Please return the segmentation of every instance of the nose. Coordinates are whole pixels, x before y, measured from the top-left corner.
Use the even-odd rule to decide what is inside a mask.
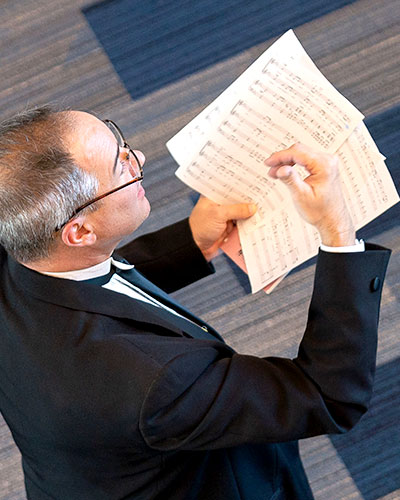
[[[146,159],[144,154],[141,151],[137,150],[133,150],[133,151],[139,160],[142,167],[144,164]]]

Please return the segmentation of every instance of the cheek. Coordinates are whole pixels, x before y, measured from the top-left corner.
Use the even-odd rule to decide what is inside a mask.
[[[150,205],[145,195],[145,192],[141,184],[137,183],[130,186],[132,189],[128,188],[127,193],[127,197],[125,200],[126,204],[124,206],[128,212],[129,217],[133,219],[140,219],[140,223],[147,217],[150,211]]]
[[[113,220],[123,224],[129,221],[135,220],[137,218],[143,219],[147,217],[150,209],[148,200],[145,196],[145,192],[140,183],[134,183],[118,192],[114,193],[106,203],[111,203],[109,207],[111,210]],[[114,195],[115,199],[111,199]]]

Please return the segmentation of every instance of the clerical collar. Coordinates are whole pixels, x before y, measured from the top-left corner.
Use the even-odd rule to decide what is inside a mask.
[[[46,272],[42,271],[41,274],[44,274],[53,277],[78,281],[88,280],[106,275],[110,273],[112,265],[118,269],[125,270],[131,269],[135,266],[129,264],[118,261],[111,257],[106,260],[100,263],[95,265],[88,268],[78,270],[62,272]]]

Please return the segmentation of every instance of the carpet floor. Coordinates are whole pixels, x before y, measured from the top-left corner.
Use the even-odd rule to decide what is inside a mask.
[[[322,72],[366,117],[366,123],[384,155],[396,185],[400,190],[400,87],[399,82],[400,42],[400,5],[398,0],[321,1],[267,0],[182,0],[115,0],[97,3],[81,0],[1,0],[0,5],[0,120],[28,106],[52,102],[95,113],[102,118],[111,118],[120,125],[130,143],[144,152],[147,158],[144,185],[152,207],[150,218],[137,234],[157,229],[167,222],[173,222],[188,215],[197,197],[174,176],[176,165],[166,150],[165,143],[224,89],[283,32],[291,27]],[[302,457],[316,500],[400,500],[400,340],[400,203],[360,231],[361,237],[393,249],[383,292],[376,381],[371,409],[354,430],[343,436],[310,438],[301,443]],[[216,327],[230,344],[242,353],[294,357],[303,331],[312,287],[314,262],[310,261],[292,272],[271,295],[251,294],[247,278],[222,254],[214,260],[217,274],[176,293],[175,297]],[[19,454],[6,425],[0,416],[0,500],[21,500],[26,498]]]

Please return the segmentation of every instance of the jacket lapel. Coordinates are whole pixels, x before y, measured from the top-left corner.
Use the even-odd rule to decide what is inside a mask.
[[[117,270],[117,274],[147,293],[166,306],[178,312],[184,318],[172,314],[173,321],[179,324],[183,332],[195,338],[204,338],[223,341],[222,337],[211,327],[203,322],[171,297],[161,289],[148,280],[139,272],[135,268],[128,270]],[[171,313],[162,309],[162,316],[170,317]],[[161,309],[156,307],[157,310]]]
[[[187,318],[201,328],[201,330],[211,333],[211,335],[221,341],[223,341],[222,337],[210,326],[191,313],[190,311],[176,301],[161,289],[148,280],[139,272],[135,268],[122,271],[117,269],[117,273],[122,277],[134,285],[140,288],[147,293],[155,298],[160,302],[168,307],[173,309],[186,318]]]

